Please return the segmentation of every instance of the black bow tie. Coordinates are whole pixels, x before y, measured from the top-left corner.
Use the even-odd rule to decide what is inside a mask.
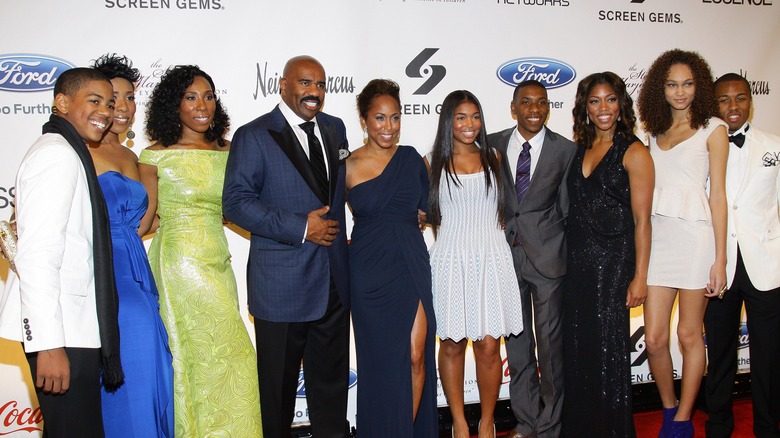
[[[742,133],[738,133],[740,134],[729,135],[729,141],[735,145],[740,148],[744,145],[745,137],[746,136]]]

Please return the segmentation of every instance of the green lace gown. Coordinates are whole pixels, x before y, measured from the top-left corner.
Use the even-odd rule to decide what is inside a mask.
[[[149,260],[159,290],[161,315],[168,331],[174,371],[174,396],[175,436],[180,437],[262,437],[256,361],[256,354],[239,311],[236,283],[223,226],[221,196],[228,153],[224,151],[166,149],[142,151],[139,162],[157,167],[158,183],[158,211],[160,225],[149,249]]]

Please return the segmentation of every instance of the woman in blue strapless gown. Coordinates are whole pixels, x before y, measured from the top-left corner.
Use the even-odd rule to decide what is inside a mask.
[[[168,347],[167,334],[159,314],[158,294],[141,239],[137,233],[139,222],[147,208],[147,194],[142,184],[116,171],[109,171],[99,175],[98,180],[104,195],[109,213],[113,250],[113,259],[119,302],[120,352],[126,382],[115,392],[102,392],[104,424],[107,437],[144,437],[148,436],[173,437],[173,403],[172,396],[173,380],[172,358]]]
[[[431,287],[431,273],[427,249],[418,224],[418,209],[427,209],[428,178],[423,159],[413,147],[396,145],[400,128],[400,107],[397,84],[386,80],[373,80],[358,96],[361,123],[366,129],[366,144],[354,152],[347,162],[347,198],[355,220],[349,248],[352,317],[354,329],[358,370],[357,399],[357,436],[361,438],[438,437],[436,396],[435,341],[435,323]]]
[[[174,431],[173,408],[173,377],[172,358],[168,345],[168,336],[159,314],[158,295],[143,243],[138,233],[139,221],[146,211],[148,200],[146,190],[140,182],[136,155],[121,144],[119,136],[129,130],[135,113],[134,84],[139,78],[138,69],[133,69],[128,59],[114,55],[107,55],[97,60],[94,67],[108,76],[114,88],[115,108],[112,124],[100,144],[90,144],[90,150],[108,211],[113,247],[113,260],[119,304],[120,353],[125,377],[124,384],[114,391],[101,390],[105,437],[163,437],[172,438]],[[126,138],[131,139],[134,135],[129,131]]]

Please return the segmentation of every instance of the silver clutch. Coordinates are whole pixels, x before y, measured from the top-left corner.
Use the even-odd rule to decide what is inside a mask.
[[[17,253],[17,236],[10,222],[4,220],[0,220],[0,250],[4,258],[8,260],[11,269],[16,273],[16,269],[14,261]]]

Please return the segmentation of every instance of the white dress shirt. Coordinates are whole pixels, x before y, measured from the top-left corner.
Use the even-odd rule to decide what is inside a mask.
[[[728,187],[739,188],[745,176],[745,172],[747,168],[749,151],[747,143],[743,144],[742,148],[738,147],[732,143],[729,143],[729,158],[727,164],[726,178]],[[751,124],[747,123],[731,135],[739,134],[745,134]]]
[[[283,100],[279,104],[279,108],[282,114],[293,130],[307,157],[310,157],[310,151],[308,143],[308,136],[304,130],[299,125],[306,122],[291,110]],[[330,172],[328,166],[327,154],[318,123],[316,117],[310,120],[310,121],[314,122],[315,126],[314,132],[320,143],[322,150],[322,155],[324,158],[326,170],[329,179],[330,177]]]
[[[513,180],[516,180],[517,164],[522,148],[523,143],[527,141],[522,137],[517,129],[514,129],[509,141],[507,148],[507,159],[513,174]],[[531,146],[529,152],[531,157],[530,172],[530,180],[532,180],[534,172],[540,156],[543,145],[547,127],[543,127],[535,136],[528,141]]]

